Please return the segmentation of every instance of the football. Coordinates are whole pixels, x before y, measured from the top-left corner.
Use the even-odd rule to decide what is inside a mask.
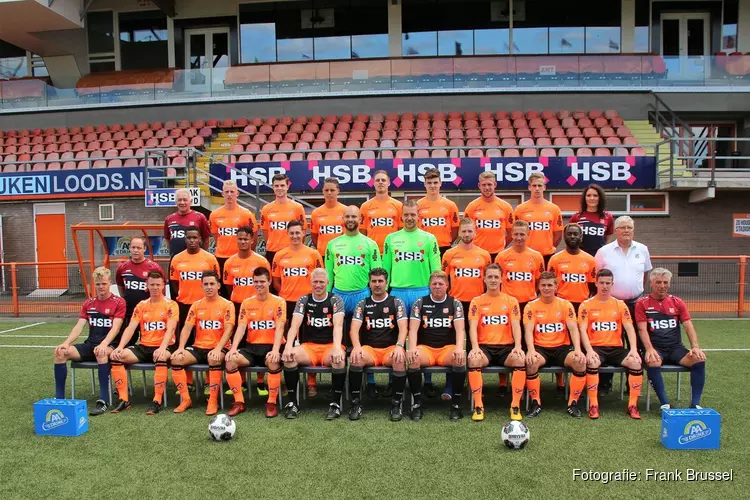
[[[529,428],[522,421],[510,421],[503,425],[501,429],[501,440],[507,448],[514,450],[517,449],[522,449],[528,444],[530,437]]]
[[[232,439],[236,432],[236,423],[232,418],[224,414],[217,414],[210,422],[208,428],[211,439],[215,441],[227,441]]]

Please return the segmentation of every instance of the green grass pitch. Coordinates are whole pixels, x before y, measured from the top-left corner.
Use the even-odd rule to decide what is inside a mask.
[[[170,412],[177,400],[170,378],[170,409],[150,418],[143,413],[150,398],[143,398],[141,376],[134,376],[134,408],[122,414],[91,418],[89,432],[77,438],[39,437],[33,433],[32,403],[54,394],[51,348],[63,340],[73,322],[55,322],[9,331],[35,322],[0,322],[0,499],[32,498],[226,498],[233,496],[257,499],[276,498],[334,499],[437,498],[493,499],[511,495],[515,497],[560,498],[747,498],[750,448],[747,443],[749,405],[750,350],[709,351],[703,404],[722,413],[721,451],[668,451],[660,445],[660,415],[654,393],[651,412],[645,413],[645,389],[640,401],[643,421],[629,420],[617,393],[602,398],[600,421],[576,420],[564,413],[564,402],[556,397],[551,376],[543,375],[543,414],[527,422],[532,436],[526,450],[506,451],[499,441],[500,426],[508,420],[508,399],[496,395],[497,378],[486,376],[485,395],[487,418],[483,423],[472,423],[464,395],[464,419],[457,424],[447,421],[448,404],[437,400],[426,400],[424,421],[393,423],[387,420],[388,400],[366,401],[363,420],[351,423],[345,416],[334,422],[324,421],[330,377],[324,376],[319,397],[302,402],[303,413],[296,421],[263,418],[261,397],[252,397],[249,411],[237,418],[238,433],[232,442],[217,443],[209,441],[203,400],[183,416]],[[739,321],[696,321],[703,349],[750,349],[750,323]],[[707,471],[733,471],[732,482],[645,482],[645,469],[684,471],[689,468]],[[642,481],[609,483],[573,481],[573,469],[603,471],[630,470],[641,473]],[[687,406],[690,390],[689,375],[684,375],[681,401],[675,401],[676,375],[666,374],[665,381],[675,406]],[[77,395],[93,401],[89,371],[79,371]],[[442,385],[443,376],[434,377]]]

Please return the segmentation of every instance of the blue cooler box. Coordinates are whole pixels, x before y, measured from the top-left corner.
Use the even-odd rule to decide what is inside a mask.
[[[705,449],[720,449],[720,430],[721,418],[719,413],[712,409],[671,409],[662,411],[662,423],[661,442],[667,449],[680,450]]]
[[[34,418],[35,434],[40,435],[69,436],[77,436],[85,433],[88,429],[88,419],[87,402],[84,400],[58,399],[51,398],[38,401],[34,405]]]

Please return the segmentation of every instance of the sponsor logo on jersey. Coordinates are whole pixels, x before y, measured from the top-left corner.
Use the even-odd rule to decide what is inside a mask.
[[[147,289],[147,285],[145,281],[131,280],[124,280],[124,286],[127,290],[146,291]]]
[[[218,235],[223,236],[234,236],[236,235],[238,231],[238,227],[219,227],[218,230]]]
[[[384,318],[369,318],[369,316],[366,320],[366,325],[367,329],[380,328],[394,328],[394,323],[392,317]]]
[[[476,227],[479,229],[500,229],[502,226],[502,220],[481,219],[476,220]]]
[[[531,272],[509,271],[506,274],[506,278],[510,281],[521,281],[530,282],[533,280],[533,276]]]
[[[269,226],[271,230],[286,230],[288,222],[286,221],[270,221]]]
[[[430,218],[422,218],[421,221],[423,227],[441,227],[446,226],[446,222],[445,218],[441,217],[432,217]]]
[[[542,231],[546,231],[550,230],[550,223],[545,221],[546,222],[531,221],[533,222],[529,222],[529,229],[532,230]]]
[[[423,324],[424,328],[450,328],[452,323],[452,318],[433,318],[423,317]]]
[[[327,226],[320,226],[319,229],[319,234],[323,234],[327,235],[332,234],[343,234],[343,230],[342,226],[338,225],[329,225]]]
[[[663,320],[649,320],[649,327],[653,330],[668,329],[672,329],[677,328],[678,324],[677,320],[673,318],[669,319]]]
[[[324,328],[332,326],[332,322],[330,318],[326,316],[327,317],[309,317],[308,315],[307,322],[308,325],[314,328]]]
[[[198,323],[201,329],[212,330],[221,329],[223,325],[222,321],[216,320],[199,320]]]
[[[586,235],[593,236],[600,236],[600,237],[605,235],[605,227],[601,226],[597,226],[581,225],[582,233]]]
[[[536,333],[558,333],[564,331],[564,325],[561,323],[545,323],[541,324],[536,324]]]
[[[417,252],[410,252],[395,250],[395,262],[404,261],[416,261],[420,262],[424,261],[424,249]]]
[[[161,321],[153,321],[149,322],[144,322],[143,325],[144,330],[149,331],[154,331],[165,330],[166,328],[166,323]]]
[[[370,227],[390,227],[394,226],[394,219],[389,217],[378,217],[370,219]]]
[[[572,283],[587,283],[587,278],[585,274],[569,273],[562,273],[562,281]]]
[[[482,317],[482,325],[506,325],[509,323],[509,319],[507,315],[488,315]]]
[[[179,272],[180,280],[200,280],[202,279],[203,271],[183,271]]]
[[[601,332],[616,331],[618,328],[618,323],[615,321],[602,321],[600,322],[592,322],[591,327],[593,331]]]
[[[180,228],[181,229],[170,229],[170,239],[182,239],[186,237],[186,232],[184,229]]]
[[[454,276],[458,278],[481,278],[481,269],[475,268],[454,268]]]
[[[336,264],[340,266],[341,265],[354,265],[365,266],[365,255],[355,256],[351,256],[336,254],[336,260],[337,258]]]
[[[113,324],[113,320],[110,318],[91,317],[89,320],[89,325],[92,327],[102,327],[111,328]]]
[[[300,268],[283,268],[283,277],[304,277],[308,276],[308,269],[304,267]]]
[[[252,286],[254,282],[253,281],[253,277],[235,277],[233,282],[233,286]]]
[[[274,320],[262,320],[258,321],[248,321],[248,329],[255,330],[262,330],[275,329],[276,325]]]

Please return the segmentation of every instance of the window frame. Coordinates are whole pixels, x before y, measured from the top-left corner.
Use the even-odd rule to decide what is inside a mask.
[[[626,196],[626,211],[614,210],[607,210],[614,216],[624,215],[639,216],[670,216],[669,192],[660,191],[637,191],[629,192],[615,191],[611,193]],[[632,203],[632,197],[639,196],[663,197],[663,210],[643,209],[633,208]],[[555,203],[554,196],[574,196],[580,200],[581,192],[559,191],[550,191],[549,201]],[[561,210],[563,215],[568,217],[579,211]]]

